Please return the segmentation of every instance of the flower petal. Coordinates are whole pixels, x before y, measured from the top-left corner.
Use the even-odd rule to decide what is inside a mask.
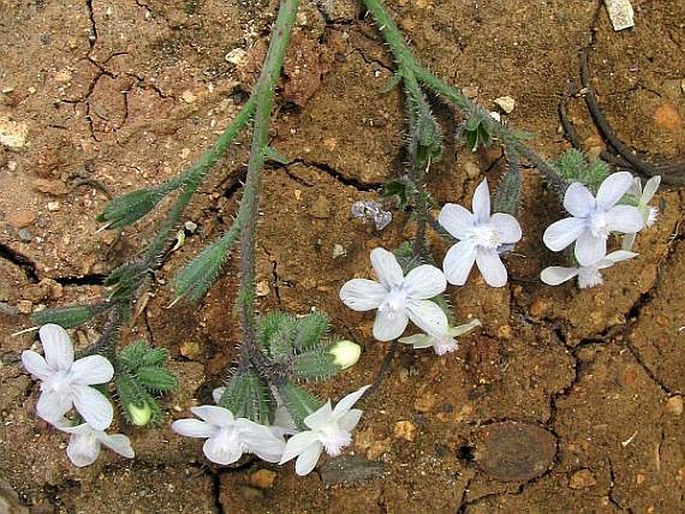
[[[490,219],[490,223],[497,229],[502,243],[507,244],[517,243],[522,237],[522,232],[521,227],[517,219],[512,215],[504,213],[494,213]]]
[[[585,219],[570,217],[558,221],[549,226],[545,231],[543,237],[543,241],[548,248],[553,251],[560,251],[567,247],[574,241],[579,238],[585,229]]]
[[[476,189],[472,201],[472,209],[477,223],[487,222],[489,220],[491,211],[490,200],[490,196],[487,179],[483,179]]]
[[[231,411],[222,407],[213,405],[201,405],[203,406],[193,407],[190,409],[196,416],[213,425],[219,427],[224,427],[231,426],[234,422],[234,416]]]
[[[71,384],[70,388],[75,408],[87,423],[93,428],[97,430],[104,430],[110,426],[113,418],[113,407],[109,400],[99,391],[95,388],[80,384]]]
[[[445,291],[447,285],[445,277],[441,270],[431,265],[420,265],[409,272],[406,277],[404,283],[404,290],[408,298],[424,300],[432,298]]]
[[[244,452],[239,440],[233,429],[224,429],[218,431],[216,434],[206,440],[203,446],[203,452],[210,461],[222,465],[227,465],[235,462],[240,459]]]
[[[604,210],[608,210],[614,206],[626,193],[633,183],[633,175],[629,172],[618,172],[610,175],[603,181],[598,190],[596,198],[596,202],[597,206]]]
[[[284,438],[275,436],[269,428],[244,418],[240,418],[238,427],[240,434],[241,441],[245,444],[250,452],[255,454],[264,461],[275,463],[279,462],[283,454],[285,443]]]
[[[457,337],[469,332],[474,329],[478,327],[483,326],[479,319],[472,319],[466,323],[453,327],[449,328],[448,335],[452,337]]]
[[[574,217],[583,218],[587,217],[595,207],[595,198],[585,185],[574,181],[566,190],[563,203],[565,209]]]
[[[415,325],[428,334],[444,334],[448,328],[448,321],[445,312],[434,302],[427,300],[409,300],[407,304],[407,311],[410,319]]]
[[[330,399],[318,409],[304,418],[303,422],[308,427],[314,430],[320,429],[327,424],[333,419],[333,411]]]
[[[322,452],[323,446],[318,440],[314,445],[308,448],[300,454],[296,462],[295,470],[298,475],[304,476],[310,473],[315,467]]]
[[[634,257],[638,256],[638,253],[622,250],[617,250],[606,255],[606,259],[611,261],[615,263],[634,258]]]
[[[61,326],[54,324],[46,324],[41,327],[39,331],[39,336],[41,340],[45,355],[45,358],[49,366],[53,369],[66,370],[70,368],[74,361],[74,356],[73,345],[67,332]]]
[[[371,251],[371,262],[381,284],[388,290],[401,285],[404,279],[404,273],[394,254],[380,247]]]
[[[72,463],[78,467],[84,467],[94,463],[100,453],[100,442],[96,439],[94,431],[92,430],[84,434],[75,433],[71,435],[67,450],[67,455]]]
[[[356,311],[366,311],[377,308],[382,302],[388,292],[384,286],[377,282],[366,279],[352,279],[345,283],[342,287],[339,294],[340,298],[346,306]]]
[[[639,232],[641,230],[645,227],[644,218],[640,212],[636,207],[625,205],[619,205],[610,209],[606,214],[607,227],[612,231],[627,233]]]
[[[458,239],[462,239],[466,236],[466,232],[475,225],[475,216],[461,205],[448,203],[443,206],[439,214],[438,219],[439,224],[449,232],[454,237]]]
[[[212,436],[219,430],[214,426],[204,421],[191,418],[186,418],[184,419],[180,419],[173,422],[171,427],[173,431],[183,436],[197,438],[207,438]]]
[[[41,394],[37,403],[37,414],[43,419],[51,423],[55,423],[59,420],[72,408],[73,404],[71,397],[66,394],[60,394],[50,390],[41,391]]]
[[[460,241],[451,247],[446,254],[443,263],[443,268],[447,281],[451,284],[460,286],[465,284],[471,269],[475,261],[476,253],[476,247],[469,241]]]
[[[410,336],[403,337],[399,339],[399,342],[412,345],[414,349],[420,349],[430,347],[434,345],[435,339],[433,336],[426,334],[421,333]]]
[[[76,383],[87,385],[108,383],[113,378],[114,372],[114,368],[108,359],[100,355],[89,355],[74,362],[71,368],[71,379]]]
[[[606,253],[607,240],[603,237],[595,237],[588,231],[584,231],[578,239],[575,246],[574,252],[576,259],[581,266],[590,266],[596,263],[605,257]]]
[[[213,389],[212,393],[212,397],[215,403],[218,404],[226,389],[224,386]]]
[[[543,282],[549,285],[554,286],[558,285],[578,275],[579,271],[578,268],[562,267],[558,266],[546,267],[541,273],[540,277]]]
[[[380,341],[390,341],[399,337],[404,331],[408,323],[408,315],[404,312],[387,312],[379,311],[376,315],[373,328],[373,334],[374,338]]]
[[[640,199],[642,203],[647,204],[651,201],[659,186],[661,181],[661,176],[657,175],[650,178],[646,183],[643,190],[642,189],[641,199]]]
[[[490,249],[478,247],[476,255],[476,263],[486,283],[492,287],[502,287],[506,284],[508,276],[506,269],[495,249]]]
[[[111,434],[113,435],[104,434],[104,437],[100,437],[99,439],[101,443],[113,451],[122,456],[128,458],[134,458],[135,454],[129,438],[122,434]]]
[[[311,431],[305,431],[294,435],[287,441],[279,464],[283,464],[301,454],[309,448],[318,444],[319,455],[322,449],[322,446],[315,432]]]
[[[21,358],[24,368],[32,375],[36,378],[42,381],[48,380],[54,373],[49,367],[43,356],[32,350],[26,350],[22,352]]]
[[[337,404],[332,413],[334,418],[339,418],[349,411],[363,395],[368,389],[371,385],[365,385],[356,391],[349,394],[342,398]]]
[[[352,409],[347,412],[339,419],[338,424],[340,429],[349,433],[356,427],[361,418],[363,411],[359,409]]]

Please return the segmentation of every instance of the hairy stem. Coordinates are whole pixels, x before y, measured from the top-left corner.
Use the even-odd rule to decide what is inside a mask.
[[[405,82],[410,85],[416,81],[426,86],[444,97],[460,110],[467,113],[480,114],[489,132],[499,138],[502,144],[528,160],[541,172],[552,187],[560,191],[565,190],[566,184],[553,167],[542,158],[519,141],[513,133],[490,117],[484,109],[463,95],[458,89],[448,85],[424,67],[420,65],[405,42],[401,32],[388,13],[380,0],[363,0],[364,4],[375,20],[383,38],[388,45],[397,63],[399,73]]]
[[[256,339],[254,302],[255,294],[255,242],[256,224],[265,156],[268,145],[269,128],[274,100],[274,90],[281,72],[287,46],[296,18],[299,0],[282,0],[268,51],[259,80],[256,85],[252,95],[256,103],[251,150],[245,186],[238,215],[242,229],[240,241],[241,259],[241,278],[238,298],[243,336],[241,347],[242,356],[258,360],[261,355]],[[259,367],[259,361],[254,363]]]

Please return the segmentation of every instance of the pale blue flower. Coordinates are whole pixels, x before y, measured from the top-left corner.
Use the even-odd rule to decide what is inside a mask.
[[[446,353],[455,351],[458,347],[457,337],[466,333],[482,325],[478,319],[474,319],[464,324],[453,327],[449,327],[445,332],[434,334],[418,334],[401,338],[398,340],[403,343],[412,345],[414,349],[418,349],[432,347],[437,355],[442,355]]]
[[[310,430],[303,431],[291,437],[287,442],[280,463],[280,465],[296,457],[296,473],[302,476],[306,475],[313,470],[321,454],[325,450],[328,455],[335,457],[339,455],[344,447],[348,446],[352,441],[351,433],[358,423],[362,414],[361,410],[352,408],[370,386],[368,385],[346,396],[333,409],[330,401],[304,419],[304,423]]]
[[[575,267],[566,267],[554,266],[546,268],[542,271],[540,276],[542,281],[549,285],[558,285],[577,276],[578,278],[578,284],[580,288],[594,287],[603,283],[603,279],[600,270],[608,268],[614,265],[615,263],[637,257],[637,253],[621,250],[609,253],[609,254],[591,265]]]
[[[67,449],[67,455],[72,463],[78,467],[83,467],[92,464],[99,456],[102,445],[127,458],[134,458],[135,454],[128,437],[121,434],[108,434],[101,430],[97,430],[85,423],[73,427],[67,419],[57,420],[54,426],[63,432],[71,434]]]
[[[561,251],[575,241],[575,257],[582,266],[590,266],[604,258],[607,250],[607,240],[610,232],[631,233],[640,231],[644,226],[643,216],[636,207],[627,205],[616,205],[626,193],[633,183],[633,176],[628,172],[619,172],[611,175],[604,180],[598,190],[596,199],[585,186],[579,183],[572,183],[565,192],[564,207],[572,216],[553,223],[546,230],[543,236],[544,244],[553,251]]]
[[[519,222],[511,214],[499,213],[491,215],[490,196],[487,182],[485,178],[475,190],[472,202],[473,213],[461,205],[449,204],[444,205],[439,214],[438,221],[449,233],[459,241],[448,250],[443,262],[443,269],[448,282],[455,285],[464,285],[475,262],[487,284],[493,287],[501,287],[506,284],[508,276],[507,271],[500,257],[499,250],[510,247],[521,239],[522,233]]]
[[[283,437],[276,437],[268,427],[244,418],[235,418],[230,410],[217,406],[206,405],[190,408],[192,412],[202,420],[192,418],[176,420],[172,424],[172,429],[183,436],[207,439],[203,446],[203,452],[210,461],[222,465],[226,465],[236,462],[244,453],[251,453],[268,462],[278,462],[281,458],[285,444]]]
[[[373,336],[380,341],[389,341],[397,338],[404,332],[409,320],[426,332],[440,331],[447,328],[447,316],[437,304],[429,300],[445,291],[447,283],[442,272],[436,267],[429,265],[421,265],[411,270],[405,277],[401,267],[392,253],[382,248],[375,248],[371,253],[371,262],[380,282],[364,279],[353,279],[345,283],[340,291],[340,299],[351,309],[358,311],[378,310],[374,323]]]
[[[99,355],[91,355],[74,361],[74,353],[73,346],[68,334],[61,326],[54,324],[46,324],[40,328],[39,334],[45,355],[45,357],[31,350],[25,350],[22,354],[22,364],[35,377],[41,381],[41,392],[37,405],[37,412],[40,417],[53,424],[60,420],[74,406],[83,419],[95,430],[104,430],[111,424],[113,417],[113,408],[106,396],[90,385],[107,383],[112,379],[114,372],[112,364],[104,357]]]

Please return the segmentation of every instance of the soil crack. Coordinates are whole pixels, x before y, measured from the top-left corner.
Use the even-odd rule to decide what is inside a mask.
[[[33,283],[37,283],[40,281],[40,277],[37,271],[36,264],[29,258],[17,251],[4,244],[0,243],[0,258],[5,260],[22,269],[29,281]]]
[[[294,180],[308,187],[312,187],[314,185],[292,176],[288,171],[288,167],[298,164],[313,168],[328,175],[336,181],[347,187],[351,187],[360,192],[374,192],[383,186],[382,182],[375,183],[373,182],[364,182],[354,178],[344,176],[342,173],[327,163],[312,161],[302,158],[296,158],[289,163],[281,166],[277,166],[276,169],[280,168],[285,169],[289,176]]]

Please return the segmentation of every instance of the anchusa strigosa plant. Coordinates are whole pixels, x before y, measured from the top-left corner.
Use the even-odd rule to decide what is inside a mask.
[[[236,301],[242,331],[236,360],[224,385],[213,392],[214,405],[191,406],[192,417],[175,420],[171,426],[180,435],[201,440],[204,457],[219,465],[231,465],[247,454],[280,465],[295,459],[295,473],[304,476],[313,470],[324,452],[333,458],[352,442],[352,434],[363,412],[354,406],[376,388],[365,384],[336,403],[321,400],[304,385],[332,378],[358,362],[361,345],[332,336],[327,316],[317,311],[300,316],[285,312],[269,312],[258,316],[255,301],[255,244],[262,171],[267,160],[283,165],[289,161],[270,145],[269,128],[276,84],[296,17],[298,0],[282,1],[262,73],[249,99],[215,144],[198,161],[176,177],[156,187],[133,191],[109,203],[98,218],[109,231],[128,227],[161,206],[166,196],[177,195],[155,238],[139,257],[113,270],[105,281],[107,295],[98,303],[50,309],[35,314],[45,356],[28,349],[21,357],[26,369],[42,383],[36,414],[59,430],[71,435],[66,455],[77,467],[94,463],[103,445],[128,459],[135,455],[128,436],[108,433],[119,412],[121,420],[135,426],[154,425],[164,418],[158,399],[180,385],[166,367],[168,353],[139,341],[118,350],[119,330],[134,319],[134,308],[164,260],[183,240],[170,244],[187,205],[214,165],[243,131],[252,128],[252,146],[240,205],[229,229],[187,264],[175,278],[176,301],[200,301],[224,270],[236,245],[240,251],[240,286]],[[407,132],[404,169],[385,185],[385,195],[397,197],[397,207],[410,211],[417,225],[413,238],[392,252],[378,246],[369,253],[376,280],[355,277],[341,286],[340,301],[355,311],[376,311],[372,334],[378,341],[396,341],[416,350],[431,348],[439,356],[458,350],[458,338],[482,325],[477,318],[458,323],[445,293],[449,285],[461,287],[475,277],[474,264],[487,286],[501,288],[510,280],[505,263],[523,237],[519,214],[523,183],[520,162],[525,160],[540,172],[552,190],[563,195],[563,204],[570,216],[547,227],[542,241],[554,252],[573,246],[572,261],[542,270],[541,281],[554,286],[577,276],[580,289],[602,284],[601,271],[638,255],[632,251],[636,234],[655,221],[659,210],[650,205],[660,180],[654,176],[644,186],[628,172],[610,173],[607,165],[573,150],[554,163],[547,162],[525,145],[526,134],[508,129],[477,104],[427,70],[414,58],[402,35],[379,0],[363,0],[398,64],[393,86],[401,84],[406,98]],[[471,152],[501,144],[507,167],[492,195],[486,178],[476,185],[470,209],[451,202],[439,207],[430,190],[430,176],[445,152],[446,136],[430,106],[435,94],[462,116],[454,137]],[[74,328],[97,317],[105,317],[101,337],[77,358],[65,328]],[[352,206],[353,216],[382,230],[394,219],[383,203],[363,199]],[[450,245],[442,257],[429,247],[428,230],[433,230]],[[615,234],[623,234],[622,249],[612,250]],[[404,335],[411,322],[419,331]]]

